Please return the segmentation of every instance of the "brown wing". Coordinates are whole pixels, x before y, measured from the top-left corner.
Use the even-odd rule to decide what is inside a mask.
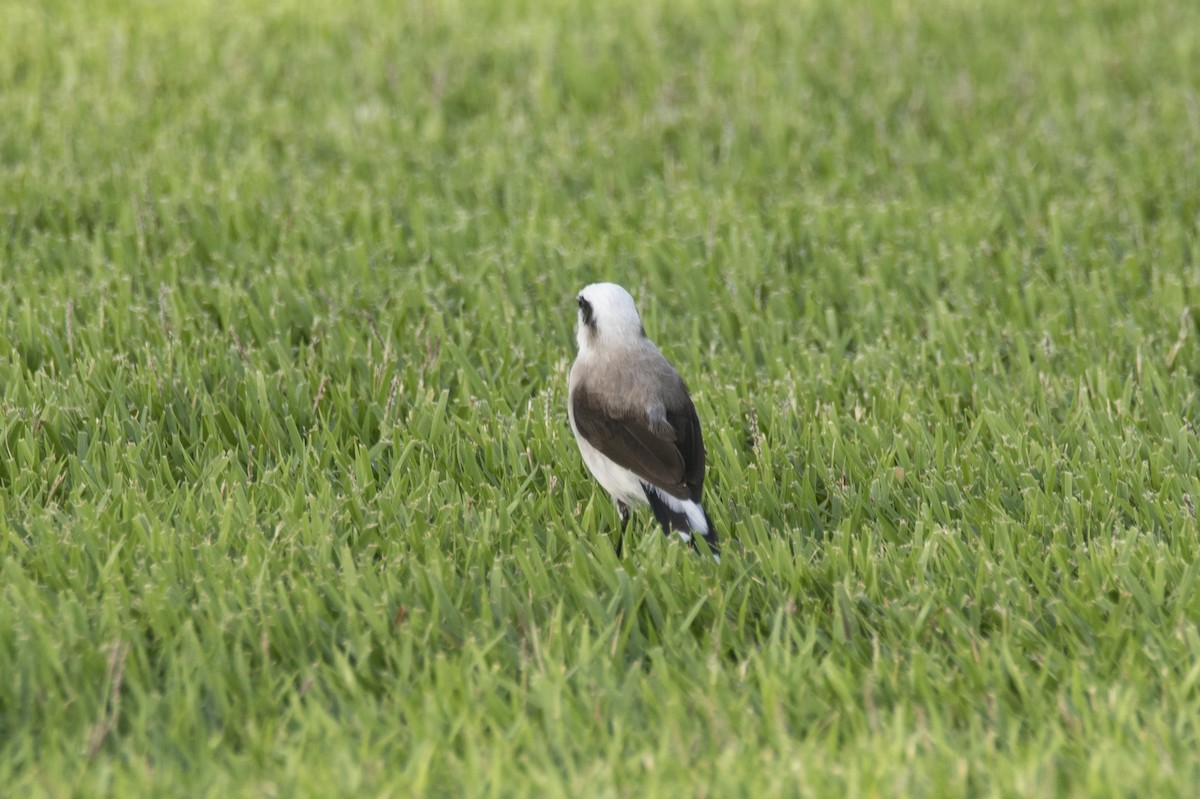
[[[701,498],[706,466],[706,455],[699,420],[692,402],[688,398],[685,408],[666,412],[668,421],[676,431],[676,446],[683,458],[685,466],[684,479],[691,500],[699,502]]]
[[[576,387],[573,402],[573,411],[578,432],[595,448],[619,465],[633,472],[645,481],[680,499],[699,500],[704,479],[705,455],[698,419],[693,405],[684,392],[683,400],[660,416],[653,417],[637,410],[622,412],[616,411],[602,403],[583,383]]]

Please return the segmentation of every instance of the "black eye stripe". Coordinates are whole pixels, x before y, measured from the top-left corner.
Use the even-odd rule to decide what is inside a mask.
[[[594,311],[590,302],[580,295],[576,298],[580,309],[581,318],[584,324],[594,329],[595,325]]]

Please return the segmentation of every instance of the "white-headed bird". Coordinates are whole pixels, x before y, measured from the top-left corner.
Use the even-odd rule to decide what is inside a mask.
[[[648,503],[667,537],[673,531],[696,548],[696,536],[704,539],[713,557],[719,561],[717,535],[701,503],[706,459],[699,418],[682,377],[647,337],[632,297],[624,288],[611,283],[595,283],[582,289],[576,299],[579,308],[577,331],[578,354],[570,372],[568,404],[570,423],[587,468],[616,503],[621,522],[615,550],[620,558],[622,538],[629,521],[631,506]]]

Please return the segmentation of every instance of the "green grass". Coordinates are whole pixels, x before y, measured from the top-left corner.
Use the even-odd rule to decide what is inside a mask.
[[[11,796],[787,796],[1193,796],[1200,792],[1200,537],[1200,383],[1200,5],[1162,0],[806,2],[391,3],[52,1],[0,5],[0,783]],[[601,278],[630,287],[655,338],[691,384],[708,439],[710,514],[731,542],[719,567],[664,539],[642,513],[622,563],[611,551],[616,512],[583,469],[565,418],[576,289]]]

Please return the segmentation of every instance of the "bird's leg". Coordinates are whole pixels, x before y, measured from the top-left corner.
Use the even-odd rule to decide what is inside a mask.
[[[616,504],[621,522],[620,530],[619,530],[615,547],[616,558],[620,559],[622,551],[623,535],[628,525],[630,518],[630,508],[623,502],[618,500]]]

